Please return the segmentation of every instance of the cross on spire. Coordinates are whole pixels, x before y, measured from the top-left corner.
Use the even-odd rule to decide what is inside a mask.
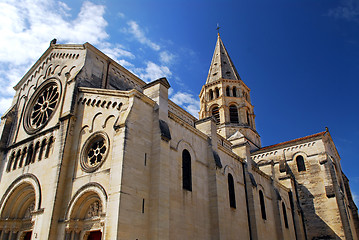
[[[217,24],[217,28],[216,29],[218,33],[219,36],[219,31],[220,27],[218,23]]]

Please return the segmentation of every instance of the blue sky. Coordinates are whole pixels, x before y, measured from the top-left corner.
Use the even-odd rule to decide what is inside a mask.
[[[12,88],[47,48],[51,39],[57,38],[59,43],[91,43],[147,82],[165,76],[171,84],[171,99],[196,116],[199,108],[198,94],[206,79],[217,36],[216,27],[219,22],[221,37],[242,79],[251,89],[251,97],[256,117],[257,129],[262,138],[262,145],[265,146],[323,131],[328,127],[342,159],[342,168],[349,178],[357,203],[359,198],[359,158],[355,151],[358,147],[359,131],[359,98],[357,92],[359,85],[359,0],[298,0],[212,1],[190,0],[154,1],[126,0],[122,1],[106,0],[83,1],[21,0],[0,0],[0,106],[2,114],[10,105],[14,92]]]

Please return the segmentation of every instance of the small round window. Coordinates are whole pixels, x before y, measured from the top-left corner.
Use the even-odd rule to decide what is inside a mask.
[[[96,132],[87,139],[82,149],[81,154],[81,165],[82,169],[86,172],[92,172],[99,168],[102,165],[106,158],[109,150],[109,141],[108,137],[105,133],[101,132]]]
[[[60,97],[60,88],[55,79],[50,79],[37,89],[30,100],[26,110],[24,125],[26,131],[31,134],[36,132],[43,128],[46,125],[53,115],[58,105]]]

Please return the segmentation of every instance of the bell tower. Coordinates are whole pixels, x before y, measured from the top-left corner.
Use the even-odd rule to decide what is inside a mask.
[[[232,137],[244,137],[250,144],[252,150],[257,149],[261,147],[260,137],[256,130],[255,121],[255,117],[252,105],[250,99],[250,90],[241,79],[229,56],[229,55],[218,33],[218,37],[206,82],[203,86],[200,93],[200,107],[199,118],[202,119],[207,117],[214,116],[216,120],[217,128],[217,132],[222,136],[228,139]]]

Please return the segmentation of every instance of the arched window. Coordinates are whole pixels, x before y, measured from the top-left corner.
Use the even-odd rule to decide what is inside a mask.
[[[215,88],[215,93],[217,99],[219,96],[219,89],[217,88]]]
[[[250,114],[247,110],[247,115],[246,113],[247,117],[247,123],[250,127],[251,125],[250,118]]]
[[[31,144],[28,149],[26,157],[25,166],[30,164],[32,159],[33,153],[33,145]]]
[[[232,208],[236,208],[235,191],[234,186],[234,182],[233,177],[229,172],[228,177],[228,187],[229,197],[230,207]]]
[[[286,207],[283,201],[282,203],[283,217],[284,219],[285,227],[288,228],[288,222],[286,210]]]
[[[306,171],[306,169],[303,156],[300,155],[296,157],[296,161],[298,170],[298,172],[305,171]]]
[[[213,100],[213,92],[211,88],[209,91],[209,100]]]
[[[36,142],[34,149],[34,153],[32,158],[31,163],[34,163],[36,160],[36,158],[39,152],[40,148],[40,142]]]
[[[261,211],[262,219],[265,219],[266,221],[266,215],[265,204],[263,192],[260,190],[259,191],[259,195],[260,201]]]
[[[20,158],[21,154],[21,150],[18,150],[17,154],[16,154],[14,162],[13,169],[14,170],[17,168],[18,162]]]
[[[236,97],[237,95],[236,91],[237,91],[236,87],[233,87],[232,92],[233,90],[233,97]]]
[[[183,189],[185,189],[189,191],[192,191],[192,185],[191,166],[191,157],[189,152],[185,149],[182,153],[182,177]]]
[[[228,85],[226,88],[226,96],[230,96],[230,89]]]
[[[46,152],[45,154],[45,158],[48,158],[51,152],[53,145],[54,141],[54,137],[52,135],[49,139],[47,146]]]
[[[26,147],[22,150],[19,164],[19,168],[22,167],[25,160],[25,159],[27,152],[27,147]]]
[[[238,123],[238,111],[236,106],[234,105],[230,105],[229,109],[230,113],[230,122],[233,123]]]
[[[220,122],[220,115],[218,106],[216,106],[212,108],[212,116],[214,116],[216,120],[216,122],[217,126]]]
[[[7,167],[7,172],[9,172],[10,171],[15,158],[15,152],[11,152],[13,153],[10,155]]]
[[[41,161],[43,157],[43,153],[45,152],[46,144],[47,144],[46,139],[45,137],[42,141],[39,153],[39,161]]]

